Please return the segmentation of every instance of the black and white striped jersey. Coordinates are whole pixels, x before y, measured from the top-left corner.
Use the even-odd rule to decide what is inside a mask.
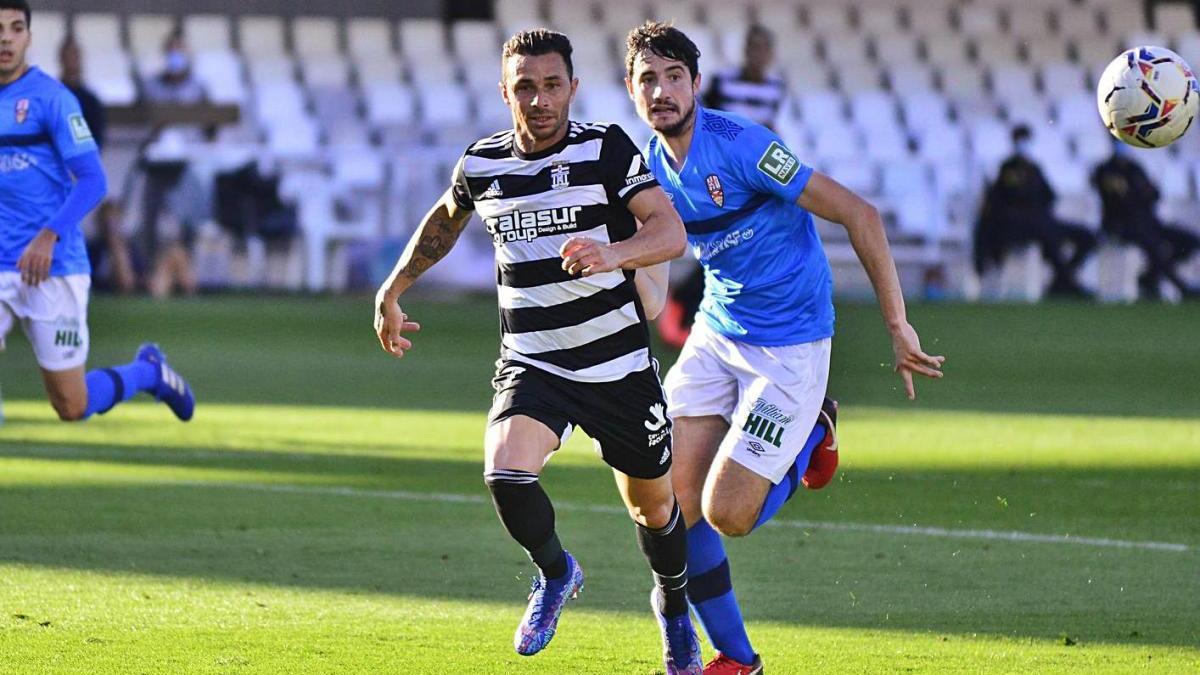
[[[650,367],[649,334],[632,272],[619,270],[583,277],[566,273],[561,267],[560,246],[572,236],[581,236],[607,243],[628,239],[638,227],[626,204],[640,191],[659,185],[634,144],[619,126],[571,122],[567,136],[556,145],[531,155],[517,149],[512,129],[472,143],[456,166],[451,193],[459,207],[478,212],[494,242],[502,339],[501,358],[523,362],[568,379],[585,382],[610,382]]]
[[[783,80],[776,76],[769,76],[761,81],[746,80],[740,68],[734,68],[715,74],[711,80],[711,85],[705,97],[705,106],[734,113],[769,128],[774,128],[782,105],[787,96],[786,86]]]

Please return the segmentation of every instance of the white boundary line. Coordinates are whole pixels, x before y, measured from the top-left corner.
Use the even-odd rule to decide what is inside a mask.
[[[969,529],[952,529],[933,527],[888,525],[848,522],[792,520],[771,520],[767,526],[801,529],[816,529],[911,536],[1006,541],[1028,543],[1067,544],[1096,547],[1182,552],[1194,550],[1190,546],[1177,543],[1148,541],[1137,541],[1065,535],[1040,534],[1016,531]],[[484,496],[448,493],[363,489],[353,487],[208,481],[165,481],[160,484],[212,488],[222,488],[293,494],[312,494],[411,501],[426,501],[467,504],[491,504]],[[554,501],[555,509],[612,514],[625,514],[625,509],[617,506]]]

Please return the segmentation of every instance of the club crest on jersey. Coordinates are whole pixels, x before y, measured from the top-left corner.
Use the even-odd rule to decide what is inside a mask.
[[[723,207],[724,201],[724,192],[719,177],[715,174],[709,174],[706,179],[706,186],[709,194],[713,202],[719,207]]]
[[[27,119],[30,104],[28,98],[23,98],[16,101],[15,108],[15,120],[17,124],[22,124]]]
[[[551,177],[551,188],[555,190],[561,189],[569,187],[569,177],[570,167],[568,163],[564,162],[554,162],[550,171]]]

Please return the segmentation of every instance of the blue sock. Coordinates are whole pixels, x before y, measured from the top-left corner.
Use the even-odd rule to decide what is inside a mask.
[[[816,423],[797,458],[784,477],[779,483],[772,486],[765,499],[760,514],[753,528],[756,529],[771,519],[779,510],[794,494],[800,485],[804,473],[807,469],[814,449],[825,438],[825,426]]]
[[[706,520],[702,519],[688,530],[688,578],[687,596],[711,644],[720,652],[744,664],[752,663],[755,657],[732,586],[729,565],[720,536]]]
[[[153,392],[157,384],[158,372],[156,365],[146,361],[137,360],[125,365],[94,370],[87,373],[86,378],[88,393],[88,402],[84,417],[106,413],[118,404],[131,398],[141,391]]]

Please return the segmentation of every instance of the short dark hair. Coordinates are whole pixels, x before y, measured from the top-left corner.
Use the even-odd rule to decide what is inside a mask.
[[[1029,126],[1025,124],[1019,124],[1013,128],[1011,132],[1011,137],[1013,142],[1020,142],[1028,140],[1032,137],[1032,132]]]
[[[28,27],[31,23],[31,10],[30,6],[26,0],[0,0],[0,9],[9,9],[22,11],[25,16],[25,22]]]
[[[565,63],[569,78],[573,78],[573,68],[572,57],[573,49],[569,39],[564,34],[542,28],[519,32],[508,39],[502,47],[502,68],[507,62],[514,55],[535,56],[556,53],[560,55]]]
[[[746,41],[747,43],[752,39],[756,37],[764,38],[769,45],[773,47],[774,45],[774,34],[767,28],[761,24],[755,24],[751,25],[747,30],[746,35]]]
[[[626,58],[627,75],[632,77],[634,64],[638,55],[645,50],[664,58],[684,62],[693,80],[699,73],[700,50],[685,34],[669,22],[648,21],[630,31],[626,40],[627,51]]]

